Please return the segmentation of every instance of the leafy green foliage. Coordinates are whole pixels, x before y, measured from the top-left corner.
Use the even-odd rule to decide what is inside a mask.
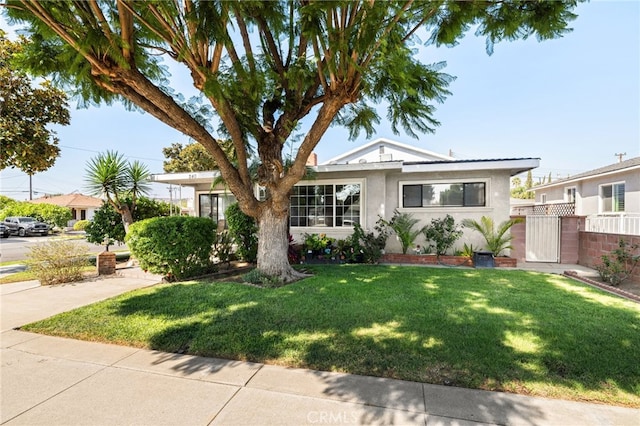
[[[213,255],[218,259],[219,263],[225,263],[229,264],[233,258],[233,239],[228,231],[223,231],[214,233],[213,248]]]
[[[255,262],[257,257],[258,245],[257,230],[257,226],[254,219],[243,212],[237,203],[233,203],[227,207],[225,214],[225,218],[227,222],[229,233],[236,245],[236,253],[240,259],[250,262]]]
[[[431,224],[424,227],[422,231],[427,241],[431,241],[430,247],[435,248],[436,256],[445,255],[446,253],[462,235],[463,232],[461,231],[452,216],[447,214],[443,219],[432,219]]]
[[[191,143],[184,146],[179,143],[174,143],[169,147],[162,149],[163,154],[167,160],[163,162],[163,170],[167,173],[207,171],[216,170],[217,166],[215,161],[207,151],[201,144]],[[233,144],[227,144],[228,149],[233,149]]]
[[[485,240],[486,244],[486,249],[494,254],[494,256],[500,256],[503,251],[512,248],[511,243],[513,236],[507,233],[513,225],[517,223],[521,223],[524,219],[520,218],[511,219],[504,221],[498,225],[497,230],[493,218],[486,216],[482,216],[479,222],[471,219],[465,219],[462,221],[462,225],[477,231],[481,233]]]
[[[30,79],[17,62],[30,42],[22,36],[15,42],[6,38],[6,33],[0,29],[0,111],[0,143],[2,147],[2,156],[0,156],[0,170],[9,167],[15,167],[30,175],[49,169],[55,162],[60,153],[56,133],[46,126],[51,124],[68,125],[70,120],[66,93],[52,86],[47,80],[41,83],[39,88],[34,88]]]
[[[383,255],[387,240],[390,234],[390,231],[385,221],[381,218],[379,218],[374,228],[374,232],[368,232],[362,229],[361,225],[357,223],[354,224],[354,231],[346,242],[348,249],[342,248],[342,253],[346,254],[349,262],[355,262],[360,259],[360,254],[363,263],[376,264]]]
[[[418,224],[419,220],[409,213],[401,213],[395,210],[392,219],[385,223],[388,227],[392,229],[397,236],[401,244],[403,254],[406,254],[408,248],[412,247],[417,237],[422,233],[424,228],[416,229],[414,226]]]
[[[163,275],[169,280],[183,279],[212,272],[216,269],[211,259],[213,243],[215,238],[216,226],[212,221],[206,218],[178,216],[147,219],[132,224],[125,241],[143,270]]]
[[[410,135],[432,131],[438,125],[434,107],[445,100],[452,77],[443,72],[443,63],[423,63],[413,48],[421,39],[435,45],[453,46],[472,28],[486,40],[489,54],[496,42],[534,36],[543,40],[566,35],[577,1],[549,2],[472,2],[318,1],[229,2],[195,1],[185,8],[181,2],[120,2],[105,0],[97,7],[87,7],[87,3],[74,1],[9,0],[5,13],[11,21],[25,24],[34,46],[26,51],[24,64],[29,70],[53,75],[56,82],[72,89],[88,104],[119,100],[143,110],[203,145],[217,163],[222,177],[246,213],[256,217],[286,210],[291,189],[304,175],[307,157],[314,150],[331,124],[346,126],[352,138],[362,130],[372,135],[381,115],[376,105],[383,109],[395,132],[403,130]],[[167,62],[186,67],[202,96],[186,101],[169,86]],[[313,117],[292,166],[284,168],[283,149],[303,119]],[[260,252],[260,267],[286,278],[294,272],[285,260],[286,252],[270,253]],[[260,157],[259,182],[266,188],[267,200],[257,200],[249,171],[249,146],[255,146]],[[259,230],[266,235],[286,222],[285,215]],[[209,113],[214,112],[219,126],[214,136]],[[234,149],[229,152],[223,149],[226,140],[231,140]],[[280,233],[281,247],[286,247],[286,233]]]
[[[155,200],[141,195],[136,201],[135,211],[133,209],[133,217],[135,221],[138,221],[150,218],[157,217],[169,216],[171,207],[169,203],[159,200]],[[132,203],[131,197],[126,197],[123,201],[131,207]]]
[[[0,212],[0,220],[4,220],[7,216],[23,216],[32,217],[51,226],[56,226],[61,228],[66,226],[68,221],[72,219],[72,214],[70,208],[43,203],[36,204],[28,202],[16,202],[6,204],[4,208]]]
[[[616,286],[628,279],[631,275],[640,261],[640,254],[633,254],[640,246],[639,244],[631,244],[621,238],[618,243],[618,247],[609,254],[605,254],[601,256],[602,263],[595,266],[602,280],[614,286]]]
[[[125,237],[125,232],[121,215],[109,204],[105,202],[100,208],[95,211],[92,219],[85,229],[86,238],[88,242],[100,245],[105,245],[107,251],[109,246],[115,243],[123,244]]]
[[[10,204],[14,203],[18,202],[17,201],[9,197],[2,195],[0,195],[0,211]]]
[[[76,231],[84,231],[86,228],[90,223],[90,221],[88,220],[79,220],[73,224],[73,230]]]
[[[84,245],[69,241],[59,240],[54,240],[46,243],[38,244],[32,247],[27,255],[28,260],[27,265],[29,269],[36,277],[40,281],[41,285],[49,285],[70,282],[79,281],[83,279],[83,272],[88,263],[88,250]]]
[[[254,269],[249,272],[243,275],[242,277],[245,282],[259,286],[269,288],[274,288],[279,287],[283,285],[282,281],[275,277],[270,276],[261,272],[259,269]]]

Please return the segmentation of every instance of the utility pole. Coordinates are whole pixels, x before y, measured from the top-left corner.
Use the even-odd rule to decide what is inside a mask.
[[[171,184],[168,188],[170,197],[170,216],[174,215],[173,214],[173,199],[172,197],[173,189]]]
[[[616,153],[615,156],[617,156],[619,161],[619,162],[623,162],[622,157],[627,155],[625,151],[624,153]]]

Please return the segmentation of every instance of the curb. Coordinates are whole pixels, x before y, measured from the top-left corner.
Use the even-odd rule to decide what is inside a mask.
[[[580,276],[577,272],[573,271],[564,271],[563,275],[577,280],[597,288],[632,301],[640,304],[640,296],[634,294],[610,285],[604,284],[598,281],[585,277]]]

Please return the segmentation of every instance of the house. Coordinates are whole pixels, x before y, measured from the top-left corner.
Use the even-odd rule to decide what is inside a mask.
[[[634,235],[640,235],[640,156],[630,159],[579,174],[547,184],[540,185],[535,187],[535,199],[536,205],[545,206],[546,209],[558,209],[563,203],[573,207],[573,215],[586,217],[586,232],[603,232]]]
[[[419,226],[429,224],[432,219],[451,214],[458,223],[467,218],[479,220],[483,216],[492,216],[497,223],[510,218],[510,177],[538,167],[540,159],[530,158],[461,160],[386,139],[378,139],[317,165],[312,159],[309,165],[315,173],[313,179],[300,181],[291,192],[290,231],[296,241],[303,241],[304,234],[321,233],[342,240],[353,233],[353,223],[358,223],[365,229],[373,229],[379,217],[389,220],[395,211],[411,213],[420,220]],[[194,187],[196,214],[218,221],[224,220],[224,209],[235,200],[233,195],[222,187],[211,188],[212,181],[218,176],[217,171],[152,175],[152,181]],[[483,245],[482,237],[468,230],[459,243],[469,242],[478,247]],[[391,237],[386,247],[389,252],[400,252],[400,243]],[[260,195],[260,189],[256,187],[256,194]]]
[[[94,212],[102,206],[103,200],[101,199],[76,193],[54,196],[47,196],[29,201],[32,203],[41,204],[41,203],[50,204],[58,206],[70,208],[72,213],[72,220],[67,224],[70,227],[79,220],[90,220],[93,218]]]

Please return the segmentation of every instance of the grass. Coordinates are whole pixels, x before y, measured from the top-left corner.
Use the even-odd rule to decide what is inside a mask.
[[[0,278],[0,285],[4,284],[8,284],[26,281],[36,280],[38,279],[35,275],[31,270],[27,269],[27,270],[10,274]],[[89,265],[83,268],[83,273],[90,273],[96,271],[96,265]]]
[[[440,268],[344,265],[312,267],[316,276],[278,289],[263,289],[238,284],[197,281],[155,286],[91,305],[24,327],[28,331],[88,340],[109,342],[150,349],[391,378],[636,407],[640,407],[640,306],[563,277],[524,271],[449,269]]]

